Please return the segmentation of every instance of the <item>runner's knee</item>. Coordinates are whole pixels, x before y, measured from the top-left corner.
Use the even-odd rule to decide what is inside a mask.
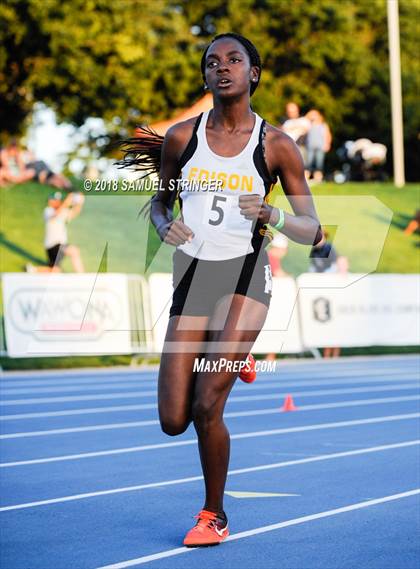
[[[176,436],[181,434],[185,432],[190,424],[190,420],[172,418],[168,417],[160,417],[160,422],[161,430],[166,434],[172,436]]]
[[[222,414],[217,403],[217,397],[208,396],[206,397],[198,397],[193,401],[192,410],[192,419],[196,428],[204,429],[213,422],[220,420]]]

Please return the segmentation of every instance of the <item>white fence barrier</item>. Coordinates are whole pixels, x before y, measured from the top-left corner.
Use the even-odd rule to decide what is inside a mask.
[[[297,292],[296,281],[291,277],[274,278],[273,282],[272,297],[268,314],[264,326],[255,343],[252,351],[257,354],[264,353],[298,353],[304,350],[301,340],[301,334],[297,302]]]
[[[127,289],[127,276],[122,274],[39,274],[5,273],[2,279],[6,338],[8,355],[12,357],[27,357],[68,355],[119,354],[131,352],[131,330]]]
[[[161,353],[163,346],[172,294],[172,276],[167,273],[152,274],[148,282],[141,276],[103,273],[95,274],[37,274],[7,273],[3,275],[3,299],[7,354],[12,357],[147,353]],[[273,280],[273,297],[265,325],[253,348],[253,353],[296,353],[321,346],[416,345],[420,342],[420,275],[373,274],[369,275],[355,275],[319,274],[307,273],[295,280],[291,278],[277,278]]]
[[[265,324],[253,348],[253,353],[283,352],[292,353],[297,353],[303,350],[296,306],[297,291],[295,279],[291,278],[273,279],[273,297]],[[149,279],[150,301],[150,307],[155,351],[159,353],[162,351],[169,317],[169,309],[171,304],[172,290],[172,276],[167,273],[157,273],[151,275]]]
[[[162,352],[169,316],[169,310],[171,305],[172,291],[172,275],[168,273],[155,273],[150,275],[148,280],[149,286],[150,311],[153,336],[154,351],[158,353]]]
[[[382,274],[360,275],[318,274],[308,273],[298,277],[297,282],[299,290],[299,306],[302,319],[302,340],[305,347],[332,346],[351,347],[377,345],[416,345],[420,343],[420,275],[412,274]]]

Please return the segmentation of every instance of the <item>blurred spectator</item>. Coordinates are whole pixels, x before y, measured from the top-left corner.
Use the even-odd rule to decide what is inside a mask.
[[[58,191],[49,196],[48,204],[44,211],[45,233],[44,244],[48,260],[48,266],[40,267],[36,267],[32,265],[26,265],[27,272],[33,273],[44,272],[61,272],[60,264],[64,256],[69,256],[75,273],[84,273],[84,268],[79,248],[73,245],[68,244],[67,223],[72,220],[80,214],[85,199],[83,195],[79,193],[68,193],[64,199],[62,193]]]
[[[411,235],[419,229],[420,225],[420,210],[417,210],[413,218],[409,223],[404,231],[405,235]]]
[[[323,231],[323,237],[317,245],[313,246],[309,254],[310,262],[309,272],[315,272],[319,273],[330,272],[337,272],[337,253],[332,243],[328,239],[329,235],[327,231]]]
[[[273,277],[283,277],[288,275],[284,270],[282,266],[282,261],[286,255],[288,251],[288,239],[285,235],[281,233],[277,233],[273,239],[270,247],[267,251]]]
[[[6,169],[2,166],[1,159],[1,149],[0,151],[0,187],[6,186],[8,182],[7,177],[7,173]]]
[[[387,175],[385,169],[387,154],[387,147],[380,143],[375,143],[366,138],[361,138],[354,141],[350,140],[346,141],[337,151],[337,155],[342,163],[342,171],[334,173],[334,180],[338,183],[343,183],[350,180],[361,181],[368,181],[375,180],[386,181]]]
[[[36,160],[32,152],[22,149],[14,138],[8,146],[0,150],[0,180],[4,183],[21,183],[33,180],[41,183],[50,185],[58,189],[71,189],[71,183],[64,175],[54,173],[44,161]]]
[[[332,137],[330,129],[323,116],[318,110],[312,109],[307,113],[306,117],[311,123],[306,139],[306,175],[309,180],[312,173],[314,181],[319,182],[323,180],[323,174],[325,155],[331,148]]]
[[[306,159],[306,149],[305,144],[306,136],[310,128],[311,124],[307,117],[301,116],[299,106],[293,102],[288,102],[286,105],[286,117],[281,126],[282,130],[296,142],[301,152],[304,162]]]
[[[0,167],[1,181],[4,183],[18,183],[22,174],[26,168],[25,163],[25,159],[28,161],[33,160],[33,156],[31,152],[25,152],[20,149],[16,139],[12,139],[9,145],[0,149]]]

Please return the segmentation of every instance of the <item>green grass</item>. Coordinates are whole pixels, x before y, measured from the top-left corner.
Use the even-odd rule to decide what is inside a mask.
[[[321,223],[329,228],[337,250],[348,257],[351,272],[418,273],[420,268],[418,235],[407,236],[402,232],[416,210],[420,208],[420,184],[410,184],[400,190],[391,184],[355,183],[340,185],[326,183],[311,188]],[[172,247],[160,243],[155,233],[137,213],[149,197],[130,194],[106,194],[94,195],[88,194],[82,214],[69,225],[69,240],[80,247],[86,271],[95,272],[99,270],[140,274],[171,271]],[[44,227],[42,215],[51,188],[35,183],[0,188],[0,267],[2,272],[21,272],[28,262],[36,265],[45,263],[43,240]],[[285,270],[295,276],[307,270],[309,247],[290,243],[289,251],[284,263]],[[68,366],[84,362],[88,365],[112,364],[122,360],[111,356],[107,358],[54,358],[52,365],[59,366],[63,361]],[[272,196],[275,204],[291,210],[279,187]],[[43,366],[47,360],[34,359],[32,365]],[[67,259],[63,264],[64,271],[72,270]],[[12,366],[12,360],[3,360],[3,365]],[[108,253],[104,259],[105,246]]]
[[[378,264],[375,270],[380,273],[418,273],[420,269],[419,254],[419,235],[406,236],[403,232],[416,210],[420,208],[420,184],[410,184],[403,188],[397,188],[391,184],[358,184],[354,183],[341,186],[330,184],[324,188],[320,186],[313,189],[314,197],[327,194],[337,196],[346,196],[355,200],[355,205],[350,213],[350,221],[355,227],[347,242],[338,245],[341,252],[349,257],[351,271],[356,272],[370,269],[366,265],[366,251],[370,249],[370,239],[377,239],[389,222],[381,216],[385,213],[376,207],[366,210],[364,206],[357,208],[357,196],[372,196],[389,209],[392,217]]]
[[[419,257],[419,235],[405,236],[403,231],[416,210],[420,208],[420,184],[409,184],[403,189],[399,189],[391,184],[373,184],[350,183],[343,185],[325,183],[311,188],[318,214],[322,223],[329,231],[335,246],[339,253],[348,257],[351,271],[357,273],[361,272],[398,273],[418,273],[420,268]],[[296,276],[307,270],[309,248],[290,242],[289,251],[284,263],[286,271]],[[288,210],[286,198],[277,191],[274,203]]]
[[[419,271],[418,235],[405,236],[403,230],[416,209],[420,207],[420,185],[411,184],[400,190],[389,184],[355,184],[338,185],[328,183],[311,188],[321,222],[332,229],[331,234],[338,228],[333,242],[340,253],[349,257],[351,271],[356,272],[372,271],[402,273],[414,273]],[[160,271],[170,272],[173,248],[160,243],[153,229],[149,230],[143,217],[138,218],[138,211],[148,198],[135,195],[117,195],[101,194],[87,197],[82,215],[69,225],[70,242],[79,245],[87,272],[98,271],[106,244],[109,248],[105,266],[108,272],[145,273]],[[29,183],[0,189],[1,222],[0,227],[0,267],[3,272],[18,272],[23,270],[26,263],[45,264],[45,253],[43,247],[43,234],[44,228],[42,214],[50,188],[37,184]],[[285,261],[285,269],[295,276],[307,270],[309,247],[290,243],[290,249]],[[286,200],[278,189],[274,195],[275,203],[291,210]],[[146,249],[151,259],[151,266],[146,266]],[[66,259],[63,265],[65,271],[72,270]]]

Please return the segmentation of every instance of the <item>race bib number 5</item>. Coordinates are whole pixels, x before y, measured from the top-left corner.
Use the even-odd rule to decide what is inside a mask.
[[[206,206],[204,210],[203,222],[208,228],[218,230],[231,230],[250,231],[252,222],[244,218],[240,213],[237,196],[229,196],[217,194],[208,194],[206,197]]]
[[[208,224],[213,227],[217,227],[223,224],[226,214],[227,207],[226,203],[228,199],[226,196],[216,195],[211,196],[211,198],[210,216],[208,220]]]

